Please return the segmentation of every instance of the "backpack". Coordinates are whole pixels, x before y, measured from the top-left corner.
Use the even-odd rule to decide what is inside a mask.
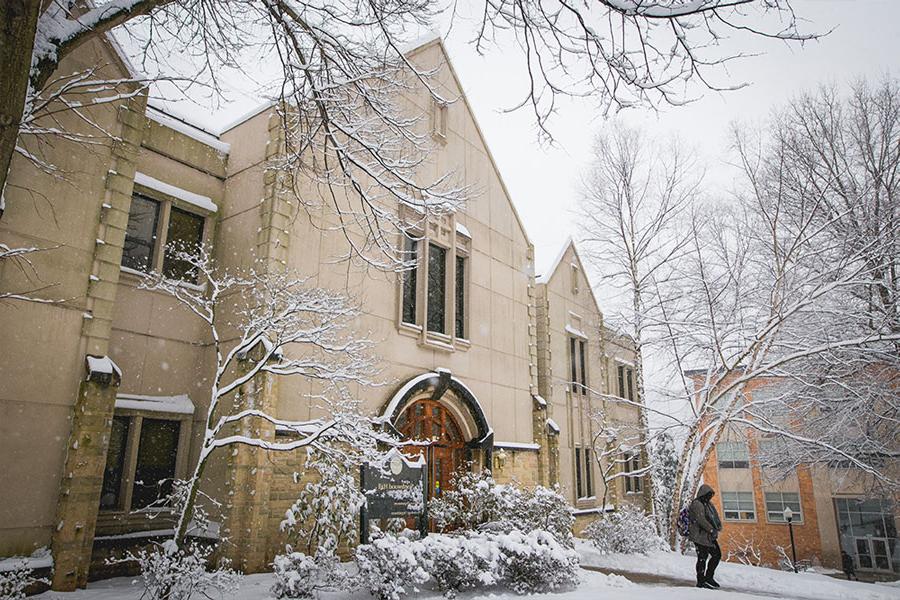
[[[689,506],[685,506],[679,513],[677,521],[677,528],[680,535],[685,538],[689,537],[689,532],[691,521]]]

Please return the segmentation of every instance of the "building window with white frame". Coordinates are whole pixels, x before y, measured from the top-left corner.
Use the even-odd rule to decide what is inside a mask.
[[[765,492],[764,496],[766,505],[767,521],[774,523],[785,523],[784,510],[789,507],[793,513],[792,522],[799,523],[803,521],[800,499],[798,492]]]
[[[719,469],[744,469],[749,468],[749,448],[746,441],[721,441],[716,446],[716,451]]]
[[[722,491],[721,496],[724,516],[725,520],[734,521],[755,521],[755,510],[754,495],[752,491],[748,492],[734,492]]]
[[[628,473],[639,473],[642,468],[641,464],[640,453],[635,451],[628,451],[623,454],[623,472],[627,474],[624,477],[625,492],[629,494],[643,493],[643,476],[639,474],[637,475],[628,475]]]

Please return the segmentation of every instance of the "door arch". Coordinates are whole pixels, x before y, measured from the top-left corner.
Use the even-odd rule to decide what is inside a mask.
[[[438,401],[424,398],[410,403],[399,415],[394,425],[398,432],[406,439],[429,443],[425,445],[411,445],[404,448],[404,453],[423,455],[427,464],[427,499],[438,497],[451,488],[453,474],[466,463],[466,443],[459,425],[452,413]]]

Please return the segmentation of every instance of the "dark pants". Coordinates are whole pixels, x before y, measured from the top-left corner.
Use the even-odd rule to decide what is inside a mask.
[[[721,549],[716,541],[713,546],[708,546],[695,544],[697,551],[697,561],[696,565],[697,579],[698,583],[713,578],[715,570],[719,563],[721,558]]]

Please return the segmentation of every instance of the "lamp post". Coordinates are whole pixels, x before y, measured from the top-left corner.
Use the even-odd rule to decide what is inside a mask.
[[[786,507],[783,512],[783,515],[789,527],[789,531],[792,555],[792,564],[794,572],[798,573],[796,554],[792,524],[793,512],[790,507]]]

